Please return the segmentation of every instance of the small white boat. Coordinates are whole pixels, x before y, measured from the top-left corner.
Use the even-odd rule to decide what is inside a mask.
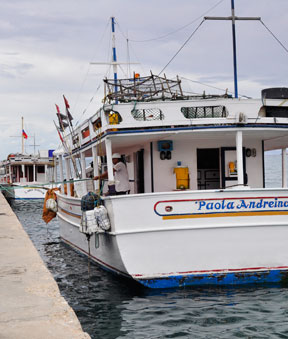
[[[49,183],[55,179],[54,166],[53,150],[43,150],[36,154],[25,154],[17,153],[8,155],[7,160],[1,161],[0,184],[2,187],[2,194],[8,199],[44,199],[47,189],[51,187]]]
[[[288,143],[288,88],[264,89],[260,99],[242,99],[225,96],[184,96],[179,80],[173,80],[152,75],[145,77],[135,76],[131,79],[106,80],[106,102],[97,112],[64,139],[70,152],[64,151],[59,157],[61,181],[70,179],[72,165],[78,160],[84,169],[87,162],[93,160],[94,177],[107,168],[110,187],[115,183],[112,160],[112,154],[116,152],[121,154],[127,166],[130,182],[130,195],[106,195],[98,181],[94,183],[96,192],[100,191],[97,203],[106,207],[111,229],[103,229],[97,222],[94,231],[84,232],[83,223],[87,215],[81,209],[81,199],[91,189],[85,181],[76,184],[73,191],[68,184],[66,195],[62,184],[62,193],[58,193],[58,216],[62,240],[106,269],[118,274],[129,277],[148,287],[161,288],[180,286],[213,284],[217,285],[274,282],[285,282],[288,278],[288,217],[287,161],[286,150]],[[282,188],[265,188],[264,151],[282,149]],[[63,157],[65,161],[65,174],[63,170]],[[81,178],[86,179],[85,170]]]

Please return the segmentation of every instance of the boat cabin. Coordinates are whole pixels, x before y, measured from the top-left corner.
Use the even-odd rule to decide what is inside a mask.
[[[19,183],[23,184],[32,182],[34,183],[39,182],[43,183],[48,182],[54,179],[53,171],[54,165],[53,150],[50,151],[46,150],[42,150],[36,155],[21,154],[19,153],[13,154],[9,154],[6,160],[2,161],[1,166],[0,179],[2,184],[6,183],[8,184]]]
[[[107,169],[109,177],[103,189],[104,194],[108,189],[108,184],[114,182],[112,159],[112,153],[120,153],[127,166],[131,188],[130,194],[176,191],[180,190],[216,190],[236,187],[265,188],[264,151],[282,149],[283,159],[283,187],[286,187],[286,148],[288,144],[287,132],[288,124],[288,88],[263,89],[261,99],[232,98],[228,96],[199,96],[187,97],[183,95],[179,80],[170,80],[152,75],[144,78],[118,80],[117,92],[113,92],[114,81],[106,80],[108,94],[105,98],[106,102],[94,115],[84,122],[65,139],[72,152],[64,155],[66,160],[66,179],[76,178],[76,167],[86,168],[87,163],[93,162],[93,176]],[[82,193],[94,189],[90,181],[82,185]],[[63,170],[62,157],[60,154],[60,165]],[[95,181],[95,189],[99,189],[99,183]],[[86,177],[86,171],[82,171],[82,178]],[[67,195],[72,194],[69,189]]]

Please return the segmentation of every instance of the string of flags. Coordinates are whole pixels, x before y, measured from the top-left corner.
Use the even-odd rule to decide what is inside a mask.
[[[66,114],[61,113],[59,106],[56,104],[55,103],[56,109],[56,113],[58,120],[58,122],[59,126],[56,125],[56,128],[60,139],[63,144],[63,138],[61,134],[61,132],[63,133],[65,129],[69,126],[71,127],[69,128],[73,128],[72,122],[73,118],[70,112],[70,106],[65,96],[63,94],[63,97],[65,105],[65,110]]]

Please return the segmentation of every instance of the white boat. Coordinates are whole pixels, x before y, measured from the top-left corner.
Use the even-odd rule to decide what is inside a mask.
[[[112,154],[116,152],[121,154],[127,165],[131,188],[129,195],[106,195],[97,181],[93,183],[96,192],[101,192],[101,202],[107,210],[111,227],[108,231],[98,228],[91,234],[84,234],[81,220],[85,214],[81,210],[81,197],[93,188],[92,182],[80,181],[73,194],[70,185],[65,195],[63,185],[58,197],[58,215],[61,239],[106,269],[134,280],[148,287],[155,288],[213,284],[217,285],[274,282],[286,282],[288,277],[288,251],[287,247],[288,229],[288,201],[286,148],[288,144],[288,88],[264,89],[260,99],[247,99],[224,96],[208,96],[188,97],[183,95],[180,82],[152,75],[119,80],[105,80],[107,97],[104,105],[97,112],[68,135],[66,141],[69,151],[59,155],[61,181],[70,179],[72,166],[78,158],[84,169],[88,160],[93,160],[94,176],[98,176],[102,168],[108,168],[108,184],[113,186],[114,180]],[[264,151],[282,149],[282,188],[265,188]],[[63,174],[63,158],[67,169]],[[87,178],[83,170],[82,180]],[[116,83],[116,92],[112,90]]]
[[[47,189],[51,188],[51,181],[55,180],[53,150],[42,150],[35,154],[25,154],[17,153],[8,155],[7,160],[1,161],[0,183],[3,195],[8,199],[44,199]]]

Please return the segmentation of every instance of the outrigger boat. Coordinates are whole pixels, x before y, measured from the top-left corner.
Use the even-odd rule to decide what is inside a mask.
[[[65,195],[63,183],[61,193],[57,193],[60,234],[62,240],[106,269],[134,280],[150,288],[164,288],[193,285],[214,285],[277,282],[286,282],[288,278],[288,203],[286,146],[288,148],[288,88],[264,88],[260,99],[233,98],[227,95],[219,96],[184,96],[180,80],[172,80],[152,74],[146,77],[135,76],[130,79],[106,79],[106,102],[97,112],[66,137],[66,141],[72,152],[59,154],[61,182],[65,177],[63,170],[63,158],[66,166],[66,179],[70,181],[72,159],[79,159],[84,169],[88,160],[93,160],[93,175],[98,176],[104,168],[108,170],[108,185],[114,185],[112,154],[116,152],[121,154],[125,160],[129,175],[131,190],[129,195],[110,195],[100,190],[101,202],[107,210],[111,227],[108,231],[98,230],[87,236],[82,227],[81,199],[88,192],[87,181],[81,181],[81,191],[73,193],[69,184]],[[282,149],[282,188],[265,188],[264,151]],[[102,187],[98,182],[94,182],[96,193]],[[82,169],[82,180],[86,179],[86,172]]]

